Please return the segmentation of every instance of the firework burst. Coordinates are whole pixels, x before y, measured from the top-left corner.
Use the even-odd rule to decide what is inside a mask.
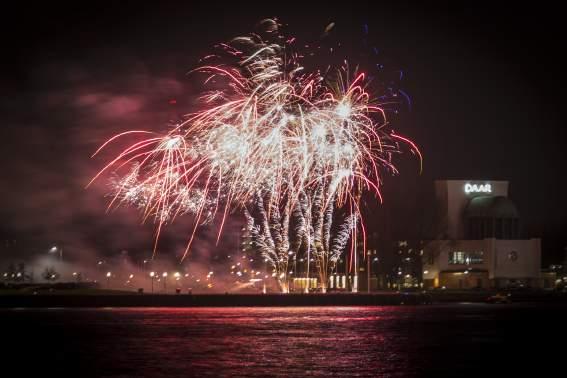
[[[264,33],[240,37],[218,46],[217,53],[203,59],[203,64],[191,72],[204,75],[205,90],[200,97],[200,110],[186,116],[184,120],[162,134],[131,131],[147,137],[127,148],[101,170],[94,180],[106,171],[113,170],[118,178],[112,181],[113,199],[109,207],[125,204],[133,205],[141,209],[144,219],[152,218],[157,224],[158,236],[162,226],[180,215],[190,213],[196,218],[183,259],[186,256],[198,226],[212,221],[220,214],[219,237],[226,218],[232,209],[245,208],[263,198],[262,207],[269,213],[277,209],[288,215],[320,187],[325,187],[325,194],[318,197],[317,211],[324,215],[331,208],[346,206],[351,214],[347,223],[350,231],[364,224],[351,219],[360,219],[359,198],[364,191],[373,192],[380,201],[381,176],[385,170],[396,174],[391,155],[400,152],[400,144],[404,144],[420,156],[419,150],[410,140],[388,131],[384,103],[375,101],[378,96],[369,92],[364,73],[349,70],[347,63],[334,69],[306,71],[302,64],[302,54],[295,47],[295,38],[286,38],[278,33],[275,20],[263,21]],[[326,247],[335,256],[337,250],[329,246],[328,238]],[[110,138],[101,149],[123,135]],[[348,239],[349,232],[341,231],[341,239]],[[311,222],[311,217],[303,214],[303,218]],[[342,247],[346,242],[335,244]]]

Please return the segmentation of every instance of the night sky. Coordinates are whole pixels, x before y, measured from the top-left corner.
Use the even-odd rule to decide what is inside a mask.
[[[330,22],[335,22],[335,33],[354,44],[368,24],[368,41],[380,51],[376,58],[387,70],[403,72],[402,87],[411,97],[411,109],[398,117],[393,128],[416,141],[424,154],[424,171],[420,176],[417,160],[408,155],[399,161],[401,175],[385,178],[385,205],[375,212],[390,224],[392,236],[402,235],[407,224],[421,217],[433,179],[509,179],[511,195],[521,213],[524,236],[543,238],[544,265],[561,260],[567,241],[565,230],[567,207],[565,164],[567,160],[563,89],[566,83],[565,39],[563,13],[547,5],[536,8],[513,5],[496,8],[490,3],[474,2],[475,7],[464,8],[453,5],[418,6],[348,2],[336,5],[278,1],[269,6],[236,2],[238,6],[191,2],[101,2],[76,2],[71,5],[38,5],[3,6],[0,37],[3,51],[0,85],[0,159],[2,166],[0,189],[1,238],[24,240],[24,253],[36,252],[48,243],[60,242],[77,251],[104,249],[108,252],[131,248],[151,248],[152,225],[140,226],[137,213],[124,208],[111,215],[105,215],[104,182],[85,192],[84,186],[104,161],[89,158],[99,144],[110,136],[125,129],[160,129],[175,115],[191,105],[197,83],[185,75],[214,44],[251,31],[257,22],[266,17],[278,17],[291,33],[307,41],[315,41]],[[177,224],[164,236],[171,244],[187,232],[189,225]]]

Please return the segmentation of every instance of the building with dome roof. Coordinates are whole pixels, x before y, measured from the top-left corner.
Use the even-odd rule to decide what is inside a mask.
[[[521,231],[521,220],[519,211],[508,195],[509,182],[505,181],[455,180],[440,180],[435,182],[435,189],[438,212],[436,237],[423,246],[423,279],[424,287],[441,287],[456,289],[524,287],[541,287],[541,240],[537,238],[524,238]]]

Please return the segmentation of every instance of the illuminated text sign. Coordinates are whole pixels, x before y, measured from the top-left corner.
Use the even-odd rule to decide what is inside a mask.
[[[467,194],[472,193],[491,193],[492,191],[491,184],[474,184],[466,183],[464,187],[464,189]]]

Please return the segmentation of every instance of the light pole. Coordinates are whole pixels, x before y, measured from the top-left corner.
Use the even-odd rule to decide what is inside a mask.
[[[72,274],[76,281],[77,282],[81,282],[82,280],[82,273],[80,272],[73,272],[73,274]]]
[[[110,285],[110,280],[112,275],[111,272],[107,272],[106,276],[107,278],[107,286],[109,289]]]
[[[168,274],[167,272],[163,272],[162,276],[164,281],[164,291],[165,293],[167,289],[166,288],[166,283]]]
[[[181,274],[179,272],[175,272],[174,275],[176,282],[175,292],[178,294],[180,293],[181,289],[180,284]]]
[[[151,291],[153,294],[154,290],[154,284],[155,272],[151,271],[150,273],[151,281]]]
[[[370,250],[367,250],[366,259],[367,257],[367,293],[370,293],[371,289],[370,291],[371,270],[372,265],[371,260],[371,254]]]
[[[58,253],[59,257],[59,260],[62,261],[63,255],[63,248],[61,247],[56,246],[58,245],[54,245],[49,249],[49,253]]]

